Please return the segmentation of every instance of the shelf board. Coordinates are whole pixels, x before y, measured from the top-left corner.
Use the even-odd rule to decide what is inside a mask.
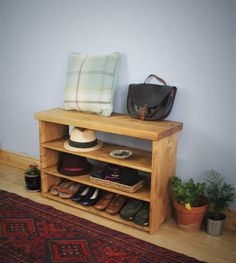
[[[64,148],[64,143],[66,139],[65,138],[63,139],[59,139],[51,142],[43,143],[42,146],[46,148],[55,150],[57,151],[71,153],[75,155],[79,155],[88,158],[101,161],[115,164],[132,168],[146,172],[147,172],[151,173],[152,171],[151,163],[152,157],[152,153],[149,151],[147,151],[130,147],[117,145],[108,143],[104,143],[102,148],[99,149],[95,151],[87,152],[72,152]],[[120,149],[125,149],[130,150],[134,153],[131,156],[126,159],[117,159],[113,157],[108,154],[113,150],[117,150]]]
[[[121,191],[117,189],[111,188],[104,186],[98,185],[91,182],[90,183],[89,175],[75,176],[66,176],[59,173],[58,172],[56,167],[54,166],[42,170],[44,171],[41,172],[47,173],[47,174],[62,178],[65,178],[69,180],[83,184],[88,185],[102,189],[108,191],[116,193],[133,198],[148,202],[150,202],[150,189],[149,189],[146,187],[145,186],[138,190],[134,193],[132,193]]]
[[[46,193],[42,194],[43,197],[52,199],[61,203],[68,204],[66,205],[72,206],[81,210],[86,211],[93,214],[101,216],[105,218],[110,219],[117,222],[128,225],[132,227],[136,228],[149,232],[149,227],[143,227],[136,224],[131,221],[127,221],[122,219],[119,215],[111,215],[105,212],[97,210],[92,206],[88,207],[83,206],[74,202],[69,199],[64,199],[57,196],[55,196],[49,193]]]
[[[95,114],[88,113],[76,111],[74,110],[70,111],[60,108],[56,108],[40,112],[35,112],[35,118],[42,121],[56,123],[64,125],[68,125],[100,131],[105,132],[113,133],[123,135],[150,140],[159,140],[163,138],[167,137],[182,130],[183,126],[182,122],[166,121],[144,121],[137,119],[135,119],[130,116],[126,114],[114,113],[109,117],[99,116]]]

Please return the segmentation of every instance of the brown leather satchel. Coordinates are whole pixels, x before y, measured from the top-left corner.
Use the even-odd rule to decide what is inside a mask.
[[[137,118],[143,120],[162,120],[166,118],[171,112],[177,90],[177,88],[173,86],[168,86],[164,80],[160,78],[153,74],[150,74],[146,79],[144,83],[136,84],[130,84],[129,87],[127,99],[127,108],[128,112],[132,117]],[[154,77],[164,85],[152,84],[148,83],[152,77]]]

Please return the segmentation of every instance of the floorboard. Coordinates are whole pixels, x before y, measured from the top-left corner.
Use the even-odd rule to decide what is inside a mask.
[[[88,213],[52,200],[43,198],[41,197],[40,193],[33,193],[25,191],[23,170],[10,166],[6,164],[0,163],[0,189],[14,193],[40,203],[52,206],[57,209],[86,219],[98,224],[112,228],[121,232],[126,233],[143,240],[190,256],[202,260],[212,263],[236,263],[236,232],[227,230],[224,230],[223,235],[216,237],[208,235],[204,230],[196,232],[185,232],[177,227],[174,220],[170,219],[161,226],[157,233],[150,235],[147,233],[137,229],[132,229],[129,227],[95,215],[92,215]]]

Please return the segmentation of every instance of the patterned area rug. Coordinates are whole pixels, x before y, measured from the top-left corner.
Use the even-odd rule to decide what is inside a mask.
[[[58,262],[94,263],[98,262],[103,263],[158,263],[178,263],[189,262],[187,263],[202,262],[195,259],[151,244],[122,233],[107,228],[57,210],[49,206],[39,204],[30,200],[9,192],[0,191],[0,263],[41,263]]]

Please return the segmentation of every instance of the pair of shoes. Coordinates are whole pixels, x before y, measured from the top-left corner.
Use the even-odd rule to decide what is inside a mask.
[[[79,203],[82,205],[86,206],[90,206],[95,204],[100,198],[101,197],[101,193],[100,189],[84,185],[82,185],[78,190],[72,197],[72,201]]]
[[[71,198],[77,191],[80,187],[80,184],[75,182],[73,182],[69,185],[70,186],[66,188],[62,187],[59,191],[59,197],[67,199]]]
[[[132,199],[130,199],[123,208],[120,213],[120,215],[123,219],[128,220],[133,220],[134,222],[135,223],[142,226],[146,226],[149,225],[149,210],[150,212],[149,204],[140,200]]]
[[[125,205],[126,199],[127,198],[119,194],[115,194],[115,195],[105,210],[107,213],[111,214],[115,215],[113,214],[118,214],[124,205]]]
[[[80,201],[80,204],[84,206],[92,206],[97,203],[97,202],[101,197],[101,190],[97,188],[91,188],[87,195]]]
[[[62,179],[58,184],[55,184],[51,186],[49,192],[50,190],[50,193],[56,196],[60,195],[59,194],[59,190],[63,187],[68,187],[70,184],[72,182],[66,179]]]
[[[56,186],[56,184],[51,186],[49,191],[53,194],[53,195],[58,196],[62,198],[71,198],[73,195],[78,189],[80,185],[80,184],[70,181],[66,179],[62,179]]]
[[[120,212],[120,215],[123,219],[128,220],[133,220],[135,216],[141,207],[142,207],[143,203],[141,200],[133,199],[129,199],[125,206],[124,206]]]
[[[78,202],[87,194],[90,189],[90,187],[86,185],[81,185],[77,192],[73,195],[71,199],[72,199],[72,201]]]
[[[111,192],[105,192],[101,198],[94,206],[94,208],[98,209],[99,210],[105,210],[108,206],[112,200],[112,198],[113,198],[115,194]]]

